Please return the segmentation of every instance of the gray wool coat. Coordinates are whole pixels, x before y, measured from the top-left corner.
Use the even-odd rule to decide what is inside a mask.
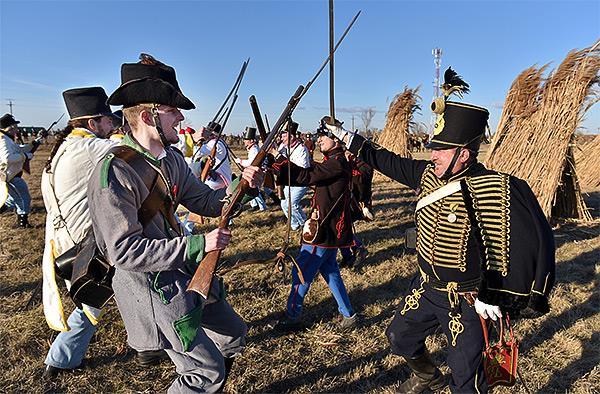
[[[160,213],[155,216],[144,231],[138,219],[138,210],[149,192],[142,180],[127,163],[109,154],[95,169],[91,177],[88,190],[89,206],[97,245],[116,268],[112,284],[118,306],[126,327],[129,345],[139,351],[157,349],[173,349],[177,351],[187,351],[186,343],[176,329],[174,322],[183,320],[202,309],[200,297],[195,293],[185,291],[197,263],[202,259],[204,248],[203,235],[175,236]],[[214,191],[194,177],[181,154],[172,148],[166,148],[166,156],[158,161],[127,136],[122,142],[144,153],[148,162],[158,167],[162,164],[163,172],[169,181],[175,203],[203,216],[215,217],[221,214],[225,189]]]

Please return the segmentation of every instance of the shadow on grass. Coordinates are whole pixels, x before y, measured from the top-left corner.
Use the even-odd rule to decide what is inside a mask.
[[[354,289],[349,292],[349,297],[352,301],[352,305],[356,311],[364,310],[366,306],[376,302],[386,302],[399,298],[408,286],[412,277],[408,277],[398,276],[391,280],[382,284],[364,289]],[[310,306],[304,310],[303,320],[307,325],[307,329],[312,324],[321,321],[329,321],[338,315],[335,300],[331,297],[327,297],[318,303]],[[249,327],[259,329],[271,324],[278,319],[282,317],[282,312],[273,312],[259,319],[247,322]],[[265,329],[254,335],[248,337],[248,342],[260,342],[263,340],[276,338],[282,335],[270,329]],[[378,315],[361,322],[362,326],[377,324],[389,318],[393,315],[394,307],[385,310]],[[286,308],[282,305],[282,311]]]
[[[560,371],[554,373],[551,379],[542,387],[538,391],[539,393],[552,392],[569,392],[573,384],[580,378],[591,372],[593,370],[600,364],[600,354],[594,346],[588,347],[583,344],[582,343],[583,351],[580,358],[572,362]],[[590,340],[590,343],[600,343],[600,332],[594,332]]]
[[[592,224],[569,222],[563,222],[557,230],[553,231],[555,235],[556,249],[563,245],[575,241],[579,241],[592,239],[600,236],[600,222]]]

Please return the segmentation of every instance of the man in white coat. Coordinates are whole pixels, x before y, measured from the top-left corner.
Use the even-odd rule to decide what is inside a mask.
[[[248,153],[248,157],[244,160],[237,158],[234,160],[240,165],[245,168],[253,164],[252,162],[259,152],[259,149],[257,141],[256,136],[257,129],[253,127],[246,127],[243,137],[244,145]],[[260,191],[257,197],[250,201],[250,205],[254,210],[258,210],[262,211],[266,210],[266,204],[264,200]]]
[[[54,379],[60,371],[77,369],[81,365],[91,339],[95,332],[100,310],[84,305],[82,309],[76,308],[66,321],[55,275],[55,259],[82,241],[91,229],[92,225],[88,207],[87,188],[89,178],[96,165],[116,143],[106,138],[113,128],[111,108],[106,104],[107,96],[102,87],[88,87],[68,90],[62,93],[70,118],[67,126],[57,139],[42,175],[41,189],[47,213],[46,224],[45,248],[43,258],[43,300],[45,317],[50,328],[61,331],[52,344],[46,358],[44,375],[45,379]]]
[[[11,114],[5,114],[0,119],[0,213],[9,210],[15,210],[17,215],[17,222],[15,227],[26,228],[30,228],[31,226],[28,221],[31,199],[27,184],[22,177],[24,163],[33,157],[33,152],[40,142],[36,140],[29,144],[18,144],[15,140],[18,129],[19,121],[15,120]]]

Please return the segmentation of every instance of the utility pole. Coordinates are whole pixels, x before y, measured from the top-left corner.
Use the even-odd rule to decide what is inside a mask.
[[[13,108],[14,102],[13,104],[13,99],[9,98],[5,100],[9,101],[8,102],[7,106],[9,106],[10,110],[10,114],[13,115]]]
[[[354,115],[352,115],[352,125],[351,130],[353,131],[355,130]]]

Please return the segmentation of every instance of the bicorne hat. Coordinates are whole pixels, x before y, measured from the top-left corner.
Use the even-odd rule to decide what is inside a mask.
[[[21,121],[16,121],[12,115],[7,113],[0,118],[0,128],[3,129],[7,128],[13,125],[19,124],[20,122]]]
[[[256,135],[257,129],[253,127],[246,127],[243,135],[243,139],[246,140],[251,140],[255,141],[256,139]]]
[[[469,92],[469,85],[450,67],[444,72],[444,82],[441,87],[443,93],[443,97],[436,98],[431,106],[432,111],[437,115],[432,138],[426,147],[433,150],[441,150],[459,147],[463,147],[477,152],[486,130],[489,113],[487,109],[473,105],[459,102],[447,101],[448,97],[454,94],[462,98],[462,95]]]
[[[159,62],[152,59],[155,63],[149,64],[143,62],[137,63],[127,63],[122,65],[121,70],[121,84],[111,95],[108,100],[108,104],[113,105],[121,105],[126,108],[139,104],[161,104],[187,110],[194,109],[195,105],[183,94],[178,84],[174,68]]]
[[[63,92],[63,98],[71,120],[82,119],[104,116],[114,116],[110,108],[107,104],[107,95],[105,91],[102,87],[85,87],[81,88],[70,89]]]

